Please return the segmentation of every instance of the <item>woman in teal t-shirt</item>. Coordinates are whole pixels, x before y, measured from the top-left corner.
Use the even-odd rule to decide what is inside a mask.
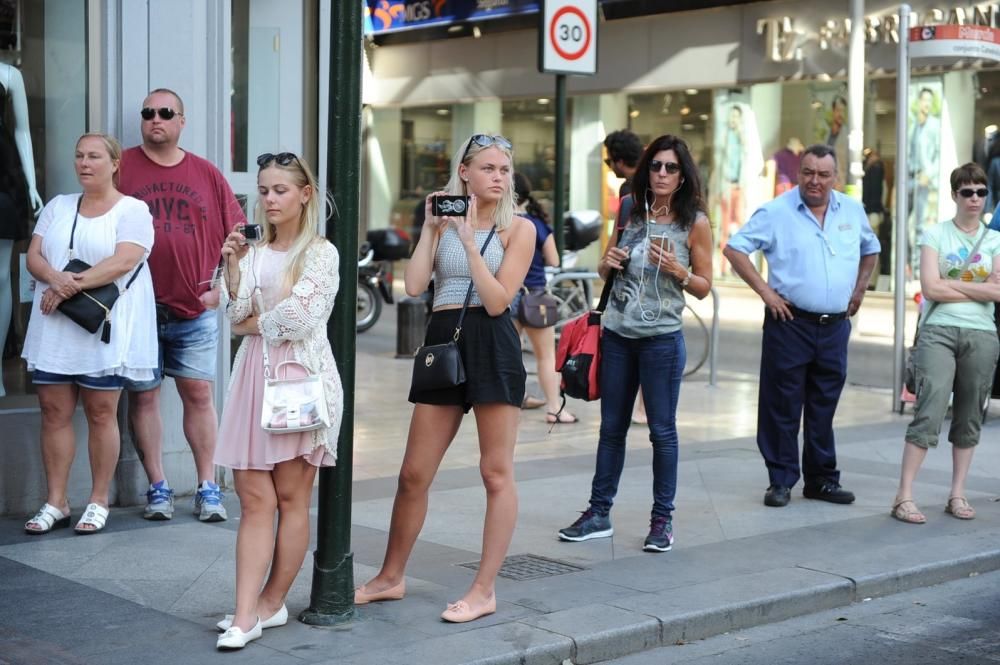
[[[985,401],[989,398],[1000,346],[993,318],[994,302],[1000,300],[1000,233],[986,228],[981,221],[987,196],[986,175],[978,165],[969,162],[951,173],[952,197],[957,207],[956,217],[926,229],[921,240],[921,289],[926,300],[915,356],[917,402],[914,417],[906,432],[900,482],[892,509],[892,516],[907,523],[922,524],[927,520],[913,501],[912,486],[929,447],[936,447],[950,397],[954,393],[952,422],[948,437],[953,446],[953,476],[945,511],[959,519],[972,520],[976,513],[965,497],[965,483],[975,447],[979,441]]]

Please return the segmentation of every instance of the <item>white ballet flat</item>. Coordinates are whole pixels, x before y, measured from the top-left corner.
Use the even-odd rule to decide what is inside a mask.
[[[266,629],[286,625],[288,618],[288,612],[284,603],[275,614],[268,618],[261,620],[261,628]],[[224,632],[228,630],[232,625],[232,621],[235,616],[231,614],[227,614],[223,620],[219,621],[216,625],[219,631]]]
[[[218,637],[217,642],[217,649],[224,650],[234,650],[244,648],[248,643],[261,637],[262,633],[262,623],[259,618],[251,630],[245,633],[239,628],[235,626],[231,627]]]

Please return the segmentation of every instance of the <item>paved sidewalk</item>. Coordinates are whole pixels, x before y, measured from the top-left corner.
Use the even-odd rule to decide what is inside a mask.
[[[907,526],[889,518],[906,418],[889,413],[887,392],[851,387],[844,394],[838,419],[838,447],[843,484],[859,496],[854,506],[840,506],[803,499],[797,487],[789,507],[774,510],[761,504],[767,477],[755,445],[756,383],[753,375],[721,371],[719,387],[708,387],[704,370],[683,384],[679,410],[681,448],[674,551],[660,555],[641,552],[651,500],[651,459],[645,427],[633,426],[621,489],[613,514],[615,538],[564,544],[554,536],[586,507],[598,428],[598,405],[573,403],[582,422],[548,431],[542,410],[524,412],[516,459],[521,514],[509,554],[541,557],[550,575],[527,580],[499,579],[497,614],[463,626],[446,624],[438,618],[446,603],[460,597],[475,573],[465,565],[478,561],[484,505],[473,419],[468,417],[435,482],[428,518],[408,569],[407,599],[359,607],[355,621],[331,628],[308,627],[296,621],[269,631],[236,656],[216,653],[214,622],[232,610],[238,501],[227,493],[228,523],[199,524],[180,499],[173,522],[145,523],[138,508],[114,509],[106,533],[82,538],[64,530],[41,538],[20,533],[24,517],[0,520],[0,663],[212,663],[217,662],[395,664],[591,663],[650,648],[693,640],[1000,567],[1000,454],[995,413],[987,424],[969,483],[969,499],[979,512],[976,520],[964,523],[944,513],[952,463],[948,447],[930,453],[921,475],[916,497],[929,517],[927,526]],[[368,580],[381,561],[410,409],[403,401],[410,365],[395,358],[384,336],[359,339],[353,532],[356,582]],[[310,555],[287,602],[294,616],[308,604],[312,564]],[[86,497],[70,497],[77,512]]]

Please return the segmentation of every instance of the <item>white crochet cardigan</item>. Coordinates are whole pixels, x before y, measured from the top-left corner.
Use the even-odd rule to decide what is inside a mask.
[[[258,328],[263,338],[271,343],[291,342],[294,358],[312,372],[319,372],[323,379],[331,422],[331,428],[312,431],[313,449],[322,445],[335,460],[337,455],[337,443],[343,412],[343,389],[327,335],[326,325],[332,311],[339,284],[339,256],[335,247],[325,239],[314,243],[307,251],[303,273],[291,289],[291,295],[258,317]],[[237,297],[226,302],[226,315],[233,324],[240,323],[252,314],[252,295],[249,286],[250,254],[240,261],[240,285]],[[231,393],[234,378],[244,359],[247,339],[243,339],[235,358],[229,389]]]

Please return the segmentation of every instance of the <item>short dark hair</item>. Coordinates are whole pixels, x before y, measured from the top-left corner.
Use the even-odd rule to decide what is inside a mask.
[[[831,108],[834,108],[838,106],[845,108],[848,106],[847,100],[841,95],[836,95],[832,101]]]
[[[803,151],[802,156],[808,155],[812,155],[820,159],[829,156],[833,158],[835,165],[837,162],[837,158],[836,153],[833,147],[826,144],[814,144],[809,146]]]
[[[950,176],[950,182],[952,191],[956,193],[963,184],[976,184],[987,185],[988,183],[986,174],[982,168],[977,164],[972,161],[954,169]]]
[[[178,107],[176,110],[182,114],[184,113],[184,104],[178,93],[171,89],[167,88],[157,88],[152,90],[148,93],[147,98],[154,94],[163,93],[172,95],[176,99]]]
[[[643,146],[641,141],[635,133],[625,129],[615,131],[607,135],[603,143],[612,162],[620,160],[630,167],[635,167],[643,152]]]
[[[932,96],[932,98],[935,97],[934,91],[931,89],[927,87],[922,87],[924,88],[921,88],[918,94],[918,98],[922,96],[926,93]]]

